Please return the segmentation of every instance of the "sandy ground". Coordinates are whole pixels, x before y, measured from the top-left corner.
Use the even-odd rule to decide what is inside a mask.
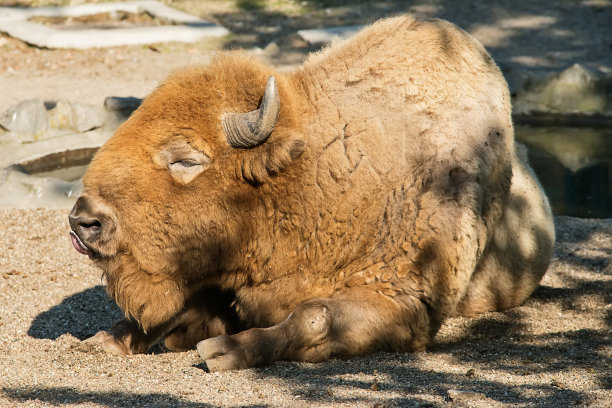
[[[533,296],[522,306],[504,313],[489,313],[473,319],[449,319],[426,354],[384,354],[319,364],[277,363],[270,367],[226,373],[207,373],[196,352],[168,353],[158,347],[149,354],[125,358],[105,355],[83,346],[79,341],[112,324],[121,314],[101,286],[100,272],[74,251],[68,238],[67,211],[0,209],[0,406],[53,406],[64,405],[105,407],[322,406],[428,406],[521,407],[612,406],[612,220],[585,220],[557,217],[558,241],[552,267]],[[0,34],[0,112],[24,99],[69,100],[101,104],[106,96],[146,96],[169,72],[186,65],[208,62],[218,48],[264,46],[274,40],[281,50],[263,55],[283,71],[296,65],[310,49],[289,34],[297,29],[321,25],[367,23],[382,15],[404,11],[450,19],[476,36],[487,46],[510,79],[518,70],[545,72],[581,62],[605,73],[612,68],[612,2],[605,0],[561,1],[502,0],[491,6],[472,1],[385,2],[291,15],[260,10],[203,14],[235,31],[231,44],[205,43],[126,47],[82,51],[37,49]],[[177,0],[173,2],[188,9],[198,2]]]
[[[120,312],[104,292],[99,271],[73,249],[68,236],[67,210],[0,210],[0,311],[0,406],[54,406],[68,404],[87,407],[202,407],[225,406],[274,407],[298,406],[393,407],[427,406],[522,407],[558,407],[579,406],[610,407],[612,400],[612,220],[584,220],[562,217],[556,219],[559,240],[551,268],[532,297],[522,306],[503,313],[488,313],[475,318],[455,318],[448,320],[427,352],[414,354],[378,354],[367,357],[313,364],[281,362],[268,367],[223,373],[208,373],[196,352],[170,353],[158,347],[150,354],[128,357],[110,356],[84,346],[79,341],[109,326],[120,317]]]

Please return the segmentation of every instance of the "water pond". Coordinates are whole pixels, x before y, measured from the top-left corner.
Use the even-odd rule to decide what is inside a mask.
[[[542,127],[516,126],[516,139],[528,147],[530,163],[538,176],[550,200],[554,215],[566,215],[585,218],[612,218],[612,128]]]

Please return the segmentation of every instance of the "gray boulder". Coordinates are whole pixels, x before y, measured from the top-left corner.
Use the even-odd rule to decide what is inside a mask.
[[[79,132],[85,132],[102,126],[106,119],[107,113],[104,108],[89,104],[74,102],[69,102],[65,100],[59,100],[53,109],[48,112],[49,116],[49,127],[53,129],[74,131]]]
[[[47,130],[48,121],[47,120],[47,111],[43,101],[36,99],[23,101],[11,108],[10,108],[0,115],[0,126],[10,133],[4,134],[4,138],[9,137],[20,140],[22,142],[32,142],[41,138]]]
[[[599,113],[605,113],[612,108],[611,104],[608,100],[608,79],[603,75],[580,64],[575,64],[561,72],[542,79],[533,79],[524,84],[524,88],[518,92],[514,101],[514,113],[545,112],[568,112],[588,114]]]

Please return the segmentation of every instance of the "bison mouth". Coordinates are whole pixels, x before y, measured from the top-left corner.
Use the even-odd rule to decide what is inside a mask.
[[[78,252],[85,255],[92,256],[94,255],[94,251],[87,247],[80,238],[74,231],[70,231],[71,240],[74,247]]]

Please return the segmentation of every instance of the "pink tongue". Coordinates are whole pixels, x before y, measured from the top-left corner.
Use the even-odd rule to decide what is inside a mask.
[[[71,232],[70,234],[72,241],[74,247],[79,253],[87,255],[89,254],[89,250],[88,249],[83,247],[79,240],[74,232]]]

